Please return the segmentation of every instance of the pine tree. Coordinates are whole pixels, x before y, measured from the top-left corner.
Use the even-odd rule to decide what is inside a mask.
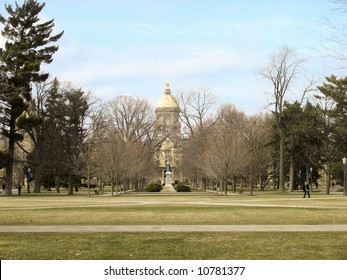
[[[325,145],[325,157],[327,168],[327,176],[328,180],[327,187],[327,193],[329,193],[330,181],[330,172],[333,172],[333,163],[338,161],[341,165],[341,158],[347,154],[347,81],[347,77],[338,78],[333,75],[326,78],[326,82],[324,82],[322,86],[317,87],[320,92],[325,96],[325,99],[332,101],[332,104],[326,113],[328,116],[325,129],[325,135],[324,139]]]
[[[0,22],[4,27],[1,34],[6,40],[4,48],[0,48],[0,76],[2,80],[1,92],[0,97],[2,105],[0,115],[3,126],[3,135],[8,138],[8,160],[6,164],[6,186],[5,195],[12,195],[12,179],[15,143],[23,138],[18,132],[16,123],[18,119],[28,107],[31,97],[31,84],[37,82],[45,82],[50,74],[42,72],[41,65],[44,63],[48,64],[52,62],[52,56],[58,50],[58,46],[50,44],[59,40],[64,32],[51,36],[54,25],[54,19],[43,23],[38,16],[46,4],[39,4],[36,0],[25,0],[21,7],[17,2],[14,6],[6,4],[5,7],[8,14],[8,19],[0,15]]]

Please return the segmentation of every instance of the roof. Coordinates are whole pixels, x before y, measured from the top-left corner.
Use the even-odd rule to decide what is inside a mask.
[[[162,96],[161,96],[157,103],[157,108],[177,108],[177,102],[171,95],[165,94]]]
[[[169,87],[169,83],[170,82],[166,81],[166,85],[164,95],[162,95],[159,99],[156,107],[159,108],[177,108],[178,106],[177,102],[173,96],[172,97],[171,92]]]

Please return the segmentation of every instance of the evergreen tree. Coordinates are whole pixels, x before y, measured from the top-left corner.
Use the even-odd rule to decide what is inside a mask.
[[[335,120],[334,125],[335,123],[335,128],[333,133],[335,137],[335,141],[340,144],[340,150],[344,156],[347,152],[347,91],[347,76],[338,80],[336,76],[332,75],[331,77],[326,77],[327,83],[323,83],[323,85],[317,88],[327,97],[333,100],[336,106],[332,110],[333,115]]]
[[[61,106],[63,104],[63,97],[60,91],[60,84],[58,80],[54,79],[48,91],[43,105],[44,109],[43,127],[42,136],[43,143],[42,152],[42,180],[44,185],[51,186],[55,184],[56,189],[59,194],[60,190],[60,174],[65,174],[66,169],[65,166],[66,158],[62,149],[60,146],[60,132],[61,130],[60,119],[64,118]],[[33,154],[37,152],[35,147]]]
[[[318,109],[309,102],[302,108],[301,104],[297,101],[293,103],[285,103],[284,115],[285,123],[285,128],[287,133],[286,138],[286,151],[288,154],[290,161],[290,190],[294,190],[294,183],[302,184],[304,180],[310,181],[310,168],[315,167],[315,172],[319,166],[320,168],[322,153],[322,148],[323,144],[322,140],[323,120]],[[297,178],[296,182],[294,182],[295,177],[295,168],[297,167],[297,171],[302,170],[302,178]]]
[[[44,137],[46,144],[46,148],[45,159],[47,163],[45,167],[45,171],[46,175],[56,176],[59,183],[59,177],[65,176],[69,184],[69,194],[73,194],[73,189],[72,180],[74,175],[78,175],[80,167],[80,162],[79,158],[81,154],[82,145],[85,139],[85,124],[90,107],[88,94],[81,89],[75,88],[68,84],[60,85],[58,81],[54,80],[50,91],[46,101],[46,117],[44,121],[46,127]],[[59,192],[59,184],[57,189]]]
[[[15,143],[24,139],[18,132],[17,123],[18,119],[28,107],[31,97],[31,84],[37,82],[42,82],[47,80],[49,74],[42,72],[41,65],[44,63],[51,64],[53,54],[58,50],[58,46],[50,44],[59,40],[64,32],[51,36],[54,25],[54,19],[43,23],[38,16],[46,4],[39,4],[36,0],[25,0],[21,7],[17,2],[14,6],[6,4],[5,7],[8,14],[8,19],[0,14],[0,22],[4,27],[1,33],[6,40],[4,48],[0,48],[0,74],[2,81],[2,88],[0,97],[1,101],[1,120],[3,124],[3,135],[8,138],[8,155],[9,159],[6,164],[6,186],[5,195],[12,195],[12,179]]]
[[[322,94],[324,94],[325,98],[334,102],[327,112],[328,117],[326,121],[326,131],[324,140],[325,144],[325,163],[327,167],[327,172],[328,180],[330,179],[330,175],[334,161],[341,163],[341,158],[347,155],[347,84],[347,76],[339,79],[333,75],[325,78],[327,81],[321,86],[317,87]],[[328,182],[327,194],[329,192],[330,182]],[[318,95],[317,98],[321,98]]]
[[[326,77],[327,83],[323,83],[323,85],[318,87],[317,88],[327,97],[331,98],[336,104],[337,113],[341,119],[347,120],[347,77],[342,78],[338,79],[336,76],[332,75],[331,77]]]

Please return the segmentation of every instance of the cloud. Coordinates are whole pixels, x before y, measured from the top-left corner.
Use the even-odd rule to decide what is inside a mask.
[[[213,49],[184,53],[173,53],[170,55],[160,54],[155,50],[147,50],[147,53],[136,53],[130,52],[129,54],[121,53],[116,55],[110,50],[87,50],[80,48],[76,42],[72,41],[61,49],[57,63],[60,64],[58,75],[65,79],[84,84],[89,83],[107,81],[139,80],[164,76],[174,78],[196,75],[205,76],[213,76],[223,71],[235,69],[243,69],[251,67],[254,60],[251,56],[220,49]]]
[[[230,102],[246,109],[250,112],[261,105],[256,95],[261,93],[254,82],[261,63],[259,53],[250,53],[237,50],[213,47],[189,46],[185,45],[165,48],[159,47],[136,47],[122,51],[116,51],[111,47],[106,46],[94,48],[87,48],[74,40],[67,40],[62,45],[53,62],[50,72],[61,80],[72,81],[75,85],[92,91],[98,96],[104,99],[109,99],[115,96],[127,93],[145,98],[152,104],[156,104],[157,100],[163,92],[165,80],[170,80],[173,93],[182,87],[188,89],[204,86],[209,87],[216,95],[221,97],[221,102]]]
[[[58,17],[66,32],[59,43],[60,49],[54,57],[52,65],[48,66],[52,74],[60,79],[70,81],[79,86],[92,90],[100,96],[105,97],[128,93],[147,96],[155,101],[162,94],[165,80],[168,79],[175,88],[182,86],[188,89],[201,86],[209,87],[224,100],[228,100],[250,110],[255,107],[263,107],[264,91],[268,84],[259,83],[256,74],[267,62],[272,51],[283,44],[300,49],[310,45],[317,45],[317,37],[320,33],[315,26],[317,11],[311,11],[312,5],[297,1],[274,5],[271,1],[246,3],[239,1],[231,1],[224,5],[218,5],[202,3],[194,4],[189,1],[175,1],[163,4],[159,1],[138,1],[129,5],[129,1],[104,1],[101,6],[97,0],[88,0],[88,4],[83,1],[73,1],[71,9]],[[76,19],[77,11],[80,16]]]

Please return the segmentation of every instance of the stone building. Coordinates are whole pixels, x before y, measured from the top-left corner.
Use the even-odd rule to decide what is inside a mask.
[[[182,141],[180,120],[179,116],[180,112],[177,101],[175,99],[171,94],[169,82],[167,80],[164,93],[158,101],[155,112],[156,118],[154,140],[155,138],[155,154],[154,159],[157,167],[155,177],[163,183],[164,182],[165,174],[168,164],[171,172],[172,172],[172,181],[183,181],[183,173],[181,168],[182,158]]]
[[[26,183],[24,171],[24,167],[27,162],[26,160],[27,154],[23,151],[25,150],[29,152],[33,151],[33,145],[27,134],[25,132],[24,136],[24,140],[20,144],[22,148],[19,147],[18,144],[15,144],[14,157],[13,171],[12,184],[12,188],[16,189],[18,185],[24,186]],[[9,139],[0,134],[0,151],[5,154],[8,150],[8,140]],[[1,185],[6,183],[6,166],[3,162],[0,171],[0,179]]]

